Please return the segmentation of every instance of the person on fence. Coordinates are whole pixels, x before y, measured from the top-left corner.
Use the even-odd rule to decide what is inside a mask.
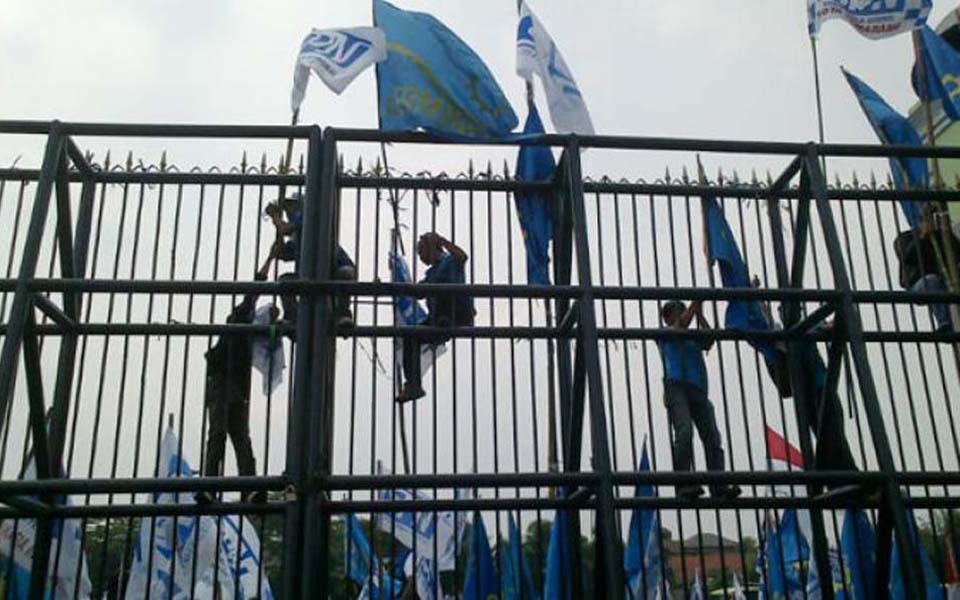
[[[203,472],[204,476],[218,476],[222,472],[226,441],[228,434],[234,447],[239,475],[244,476],[256,476],[256,464],[250,436],[249,419],[251,378],[255,345],[266,341],[263,336],[229,333],[220,336],[217,342],[206,353],[206,379],[204,400],[209,422],[206,456]],[[256,309],[257,293],[248,293],[232,310],[226,321],[229,324],[252,324],[260,312],[265,316],[264,321],[273,324],[278,321],[279,311],[275,305],[269,304]],[[255,275],[255,281],[266,281],[271,263],[280,252],[279,244],[274,244],[268,258]],[[265,493],[258,490],[244,499],[257,502],[265,500]],[[208,503],[213,500],[210,495],[202,492],[196,495],[197,503]]]
[[[299,271],[300,242],[303,220],[301,197],[299,193],[294,193],[278,202],[270,204],[265,208],[265,212],[276,228],[278,240],[281,240],[281,249],[278,259],[285,262],[294,262],[295,268],[293,273],[286,273],[278,277],[280,281],[297,279]],[[345,250],[338,245],[335,253],[333,279],[341,281],[355,281],[357,277],[356,266]],[[349,304],[349,295],[342,295],[337,297],[335,305],[336,325],[343,327],[351,327],[354,323]],[[297,314],[298,302],[295,294],[284,294],[281,298],[284,311],[283,319],[290,324],[295,324]]]
[[[429,284],[465,284],[464,266],[469,257],[462,249],[433,231],[422,235],[418,241],[417,249],[420,260],[429,267],[420,283]],[[429,314],[421,326],[443,328],[455,326],[472,326],[475,312],[472,298],[468,295],[445,292],[434,295],[424,294]],[[405,337],[403,341],[403,373],[405,382],[396,400],[401,403],[418,399],[425,395],[421,382],[421,343],[439,344],[446,341],[451,337],[444,332],[424,337]]]
[[[691,471],[693,466],[693,428],[695,424],[703,446],[708,470],[717,471],[724,469],[724,453],[713,407],[708,397],[708,379],[703,354],[713,346],[713,340],[667,338],[658,343],[664,366],[664,400],[673,434],[673,471],[682,472]],[[688,329],[692,321],[696,318],[698,329],[709,330],[710,326],[702,315],[702,302],[692,302],[688,307],[680,300],[671,300],[663,305],[660,317],[667,327],[675,329]],[[741,487],[733,485],[711,485],[710,489],[712,497],[735,498],[741,494]],[[686,499],[696,499],[703,494],[702,486],[695,484],[677,485],[677,496]]]
[[[939,268],[934,243],[930,217],[924,219],[919,227],[901,232],[894,240],[894,248],[900,263],[899,274],[900,285],[906,290],[918,292],[943,292],[948,290]],[[953,329],[948,305],[940,303],[930,305],[937,332],[947,332]]]

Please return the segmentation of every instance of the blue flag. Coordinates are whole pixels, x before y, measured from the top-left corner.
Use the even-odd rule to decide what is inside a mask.
[[[549,285],[549,246],[553,230],[551,198],[550,193],[530,192],[516,192],[515,201],[520,225],[523,232],[526,251],[528,284]],[[543,181],[552,179],[555,169],[555,159],[549,146],[521,143],[517,161],[516,176],[517,181]],[[531,103],[528,117],[523,130],[524,135],[544,134],[543,125],[535,106]]]
[[[473,138],[497,138],[509,133],[518,125],[518,119],[490,71],[468,45],[432,15],[399,9],[384,0],[374,0],[374,25],[381,28],[386,35],[388,54],[387,60],[377,64],[380,129],[388,131],[423,129],[434,133]]]
[[[921,54],[925,72],[926,90],[919,79],[919,71],[914,69],[913,88],[922,100],[941,100],[945,114],[954,120],[960,119],[960,54],[946,41],[925,24],[921,29]]]
[[[661,586],[661,577],[662,569],[660,549],[661,548],[659,519],[655,509],[639,509],[633,511],[630,521],[627,546],[624,556],[624,568],[629,597],[637,599],[655,598],[661,595],[658,590]],[[638,498],[656,496],[656,492],[652,484],[636,485],[634,496]],[[647,448],[644,442],[639,471],[647,473],[650,469]]]
[[[908,120],[888,105],[871,87],[855,76],[844,70],[845,75],[859,102],[863,111],[882,144],[917,146],[923,146],[921,138]],[[890,161],[891,172],[897,189],[902,189],[907,185],[912,189],[924,189],[928,187],[929,174],[926,159],[914,157],[899,158],[891,156]],[[901,207],[908,222],[914,228],[918,227],[921,221],[922,203],[910,201],[901,201]]]
[[[703,203],[704,217],[706,221],[708,249],[708,259],[719,266],[723,288],[745,288],[752,287],[747,269],[735,241],[734,237],[721,208],[715,198],[704,198]],[[728,330],[753,330],[766,331],[772,327],[765,317],[758,301],[730,301],[727,307],[725,317],[725,325]],[[776,362],[776,350],[773,342],[762,340],[749,340],[750,345],[761,353],[768,364]]]
[[[772,523],[773,519],[768,519],[763,554],[763,563],[766,568],[764,583],[764,593],[773,598],[783,598],[802,597],[806,586],[801,575],[801,570],[808,567],[809,548],[800,530],[795,509],[787,509],[784,513],[779,525]]]
[[[572,587],[572,579],[570,575],[572,568],[580,568],[574,566],[572,551],[568,535],[569,525],[569,514],[563,510],[557,510],[552,524],[549,544],[547,554],[547,563],[544,587],[544,600],[571,600],[585,596],[583,589],[578,593]],[[562,489],[560,495],[566,495]],[[581,577],[581,582],[585,581]]]
[[[361,586],[365,585],[369,580],[372,569],[376,569],[376,565],[367,536],[359,520],[350,513],[347,517],[348,536],[346,536],[347,542],[347,577]]]
[[[463,600],[486,600],[499,597],[499,582],[484,523],[479,512],[475,511],[470,545],[469,547],[463,596]]]
[[[865,512],[858,509],[848,509],[845,513],[840,543],[844,564],[850,576],[850,582],[847,588],[848,597],[858,600],[864,600],[876,597],[875,575],[876,571],[876,536],[873,528]]]
[[[503,547],[504,556],[501,562],[503,571],[503,600],[539,600],[539,595],[534,584],[531,572],[523,550],[520,532],[512,513],[508,513],[508,541]]]
[[[941,586],[927,554],[923,546],[919,541],[914,523],[915,518],[912,512],[907,516],[912,547],[918,552],[923,574],[927,598],[941,598]],[[894,542],[892,553],[890,571],[890,600],[903,600],[907,599],[900,563],[898,544]]]

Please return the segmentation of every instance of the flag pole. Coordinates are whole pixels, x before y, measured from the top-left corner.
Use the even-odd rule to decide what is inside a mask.
[[[819,144],[825,144],[825,134],[820,77],[820,72],[817,43],[817,39],[815,35],[809,35],[812,56],[813,70],[814,74],[815,100],[817,113]],[[825,186],[828,181],[825,156],[821,156],[820,158],[824,181]]]

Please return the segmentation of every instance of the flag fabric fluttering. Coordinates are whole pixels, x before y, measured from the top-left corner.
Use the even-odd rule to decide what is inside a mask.
[[[269,336],[257,336],[253,338],[251,364],[262,376],[262,391],[265,396],[271,395],[283,381],[283,374],[286,367],[286,360],[281,337],[272,332]],[[255,312],[253,324],[258,325],[271,325],[271,312],[277,310],[273,302],[259,306]]]
[[[932,6],[932,0],[893,0],[877,1],[825,0],[807,0],[808,24],[808,34],[813,37],[818,36],[822,23],[838,18],[843,20],[865,37],[873,39],[886,38],[918,28],[925,23]]]
[[[705,600],[703,588],[700,579],[700,574],[699,569],[696,568],[693,582],[690,588],[689,600]]]
[[[474,515],[468,554],[463,595],[463,600],[486,600],[499,597],[500,593],[499,579],[494,566],[494,561],[483,519],[479,512],[475,512]]]
[[[787,598],[802,597],[805,592],[806,586],[802,573],[809,568],[809,548],[797,522],[797,515],[795,509],[786,509],[778,525],[775,519],[768,519],[765,535],[765,541],[763,556],[765,566],[764,593],[775,598]]]
[[[864,113],[882,144],[891,145],[923,146],[923,142],[909,120],[890,107],[869,85],[847,71],[842,70],[856,96]],[[921,157],[908,157],[904,158],[890,157],[890,169],[897,189],[924,189],[928,187],[929,173],[926,159]],[[911,201],[900,201],[901,208],[910,226],[915,228],[920,225],[922,218],[922,203]]]
[[[427,314],[417,299],[411,297],[399,296],[393,298],[395,321],[398,326],[412,326],[419,325],[427,319]],[[426,343],[420,344],[421,358],[421,375],[425,375],[435,362],[435,358],[442,356],[446,351],[446,345],[443,341],[438,343]],[[409,268],[403,256],[390,252],[388,256],[388,262],[391,274],[391,281],[395,283],[411,283],[411,278]],[[394,342],[394,354],[396,367],[402,370],[403,360],[403,338],[397,338]]]
[[[402,582],[391,574],[384,572],[379,560],[373,551],[367,535],[358,519],[352,514],[348,514],[346,520],[347,533],[346,538],[346,565],[347,577],[361,587],[360,597],[374,598],[389,597],[398,597],[402,589]]]
[[[558,133],[574,133],[591,136],[595,131],[588,111],[579,88],[570,70],[555,43],[540,21],[532,12],[525,2],[521,2],[517,38],[517,74],[527,80],[532,80],[534,74],[538,75],[542,83],[548,103],[549,113],[555,129]]]
[[[380,129],[388,131],[424,130],[438,134],[472,138],[498,138],[510,133],[518,124],[517,117],[491,72],[475,52],[444,24],[429,14],[402,10],[383,0],[374,0],[374,24],[385,32],[388,53],[386,60],[377,64]]]
[[[960,119],[960,53],[928,26],[924,25],[920,30],[920,54],[923,61],[925,81],[920,81],[918,69],[914,69],[913,83],[914,89],[922,100],[940,100],[946,115],[954,120]]]
[[[919,540],[915,525],[915,517],[912,510],[908,513],[908,524],[911,546],[918,555],[923,577],[923,584],[928,598],[939,598],[941,594],[941,586],[923,544]],[[890,600],[905,600],[908,596],[904,585],[899,548],[899,544],[894,542],[890,565]]]
[[[337,94],[341,94],[354,79],[372,64],[385,60],[387,56],[386,39],[382,30],[375,27],[355,27],[320,30],[314,28],[303,40],[295,63],[294,82],[291,94],[291,108],[294,113],[299,109],[305,96],[311,69],[330,90]]]
[[[75,598],[86,599],[91,597],[91,586],[85,554],[82,550],[82,534],[81,521],[74,519],[63,520],[59,519],[53,522],[49,553],[50,553],[44,598],[48,600],[63,600]],[[0,567],[7,578],[3,598],[27,599],[29,592],[35,541],[37,533],[37,522],[33,519],[5,519],[0,526]],[[35,462],[31,458],[20,479],[25,480],[36,480]],[[71,502],[66,498],[61,501],[69,506]]]
[[[732,575],[732,595],[731,593],[732,600],[747,600],[747,599],[736,571],[734,571]]]
[[[850,579],[847,588],[854,600],[862,600],[876,597],[876,537],[874,529],[865,512],[859,509],[847,509],[845,512],[840,542],[840,547],[845,567]]]
[[[241,600],[272,599],[272,591],[261,559],[260,544],[254,527],[247,519],[238,515],[219,517],[161,517],[141,519],[138,541],[134,547],[133,559],[126,591],[126,599],[212,598],[217,595]],[[178,452],[179,443],[173,428],[167,428],[161,443],[161,475],[168,478],[194,476],[189,464]],[[193,494],[188,493],[162,493],[154,496],[154,504],[194,504]],[[220,591],[215,593],[215,582]]]
[[[511,511],[508,515],[508,540],[500,546],[504,555],[500,562],[502,568],[503,592],[503,600],[539,600],[539,594],[536,589],[528,562],[523,551],[521,534]]]
[[[662,576],[661,546],[659,516],[655,509],[634,509],[630,519],[627,545],[624,555],[624,571],[629,598],[651,600],[660,597],[669,597],[666,586],[667,582]],[[656,497],[656,489],[649,484],[635,486],[634,497]],[[642,455],[639,467],[639,472],[649,472],[650,468],[646,440],[644,440]]]
[[[543,598],[547,600],[571,600],[585,596],[583,590],[579,591],[574,590],[572,585],[571,570],[578,567],[573,564],[573,555],[569,537],[570,521],[568,511],[558,510],[555,514],[554,520],[552,524],[547,554],[547,559]],[[561,489],[559,495],[564,496],[566,491]]]
[[[549,247],[553,231],[551,194],[542,192],[517,191],[514,196],[520,225],[523,233],[526,252],[528,283],[536,285],[549,285]],[[517,181],[535,182],[552,180],[556,166],[552,151],[549,146],[521,142],[517,160],[516,177]],[[523,131],[524,135],[544,134],[544,128],[536,107],[530,102],[528,115]]]

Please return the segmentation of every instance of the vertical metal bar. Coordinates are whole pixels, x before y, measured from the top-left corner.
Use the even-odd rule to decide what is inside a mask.
[[[566,176],[572,211],[579,283],[585,289],[579,298],[580,308],[578,347],[582,354],[589,395],[593,470],[601,475],[597,490],[597,548],[601,551],[603,563],[595,566],[596,587],[595,591],[599,596],[602,583],[605,597],[622,598],[623,592],[622,577],[621,540],[615,518],[610,451],[607,433],[607,420],[603,402],[602,383],[592,282],[586,216],[584,204],[579,144],[576,138],[572,138],[566,148],[568,165]]]
[[[41,244],[57,170],[64,144],[59,122],[55,121],[51,124],[47,141],[30,222],[26,236],[16,287],[9,317],[7,330],[0,355],[0,415],[4,415],[4,422],[0,422],[0,427],[7,427],[6,418],[8,406],[12,399],[16,365],[21,347],[26,320],[27,311],[30,310],[29,285],[35,274]]]
[[[807,150],[805,161],[811,188],[811,194],[817,208],[832,270],[836,289],[844,294],[837,309],[842,321],[842,333],[846,334],[861,393],[880,471],[892,476],[896,470],[886,431],[864,339],[862,323],[850,295],[852,290],[844,262],[835,224],[817,158],[817,149],[812,144]],[[889,477],[885,482],[883,503],[889,511],[901,559],[905,588],[909,597],[926,598],[918,552],[913,551],[911,532],[902,494],[893,478]],[[878,555],[878,572],[886,571],[885,564],[889,559],[889,555]]]
[[[801,170],[801,187],[796,227],[794,233],[794,247],[789,272],[787,266],[782,224],[778,199],[769,199],[768,209],[774,243],[774,250],[779,288],[802,288],[807,245],[810,213],[810,174],[805,170]],[[794,397],[794,404],[801,450],[806,468],[816,468],[815,455],[810,433],[811,416],[808,408],[815,405],[804,365],[803,341],[791,339],[788,343],[789,367]],[[813,538],[812,542],[817,573],[820,581],[832,581],[827,543],[822,510],[810,510]],[[800,319],[801,306],[798,301],[786,303],[786,313],[783,326],[787,329]],[[810,484],[807,488],[808,497],[819,495],[822,487]],[[832,586],[823,585],[824,598],[833,598]]]
[[[312,367],[311,355],[312,351],[311,336],[313,316],[314,296],[301,293],[297,316],[297,337],[294,347],[294,362],[293,401],[288,415],[285,475],[289,479],[284,527],[283,576],[284,599],[301,597],[301,578],[303,574],[303,544],[306,536],[302,526],[306,510],[306,482],[305,458],[303,445],[306,428],[305,417],[311,392],[310,378]],[[317,211],[320,183],[320,150],[321,136],[318,128],[313,128],[309,136],[306,199],[304,206],[304,219],[298,277],[306,279],[314,275],[316,263]]]
[[[329,473],[332,467],[335,332],[332,327],[332,297],[328,292],[323,296],[311,299],[313,312],[312,337],[309,341],[313,347],[311,359],[312,377],[311,395],[307,398],[306,421],[312,433],[306,441],[307,455],[304,460],[307,471],[307,488],[302,500],[306,512],[304,516],[303,565],[301,592],[303,598],[315,598],[327,595],[329,587],[329,575],[327,571],[331,515],[320,510],[322,500],[313,483],[315,477]],[[337,240],[337,207],[338,185],[336,179],[336,141],[331,129],[324,132],[322,147],[311,166],[317,173],[318,180],[312,183],[308,177],[307,202],[316,205],[312,216],[316,226],[314,238],[305,236],[302,243],[315,249],[315,262],[308,274],[308,278],[323,281],[331,280],[331,268]],[[312,217],[305,214],[305,220]]]

